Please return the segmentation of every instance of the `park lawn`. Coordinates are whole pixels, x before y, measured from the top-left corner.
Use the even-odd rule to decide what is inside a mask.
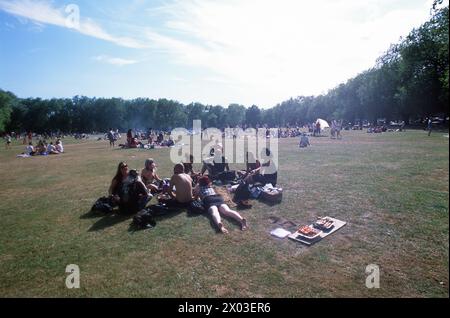
[[[189,217],[182,213],[159,219],[156,228],[134,232],[130,227],[131,217],[116,215],[93,215],[88,213],[94,201],[106,193],[119,161],[125,160],[131,167],[142,169],[145,158],[152,157],[157,161],[159,176],[170,177],[172,169],[168,149],[146,150],[125,150],[111,149],[106,141],[65,141],[65,155],[29,158],[15,158],[25,146],[16,144],[10,150],[0,149],[1,202],[0,207],[0,297],[299,297],[448,297],[449,223],[449,139],[442,133],[433,133],[429,138],[424,130],[399,133],[369,134],[355,131],[344,133],[343,141],[326,138],[311,138],[312,147],[305,149],[297,148],[298,139],[280,139],[279,144],[279,183],[284,189],[282,204],[272,206],[253,201],[253,208],[240,212],[248,219],[250,230],[243,232],[229,220],[223,221],[231,233],[227,236],[218,234],[206,216]],[[349,222],[344,228],[311,247],[307,247],[287,239],[279,241],[268,234],[274,227],[269,218],[276,215],[305,225],[325,214]],[[81,272],[81,289],[66,289],[65,284],[67,264],[78,264]],[[378,264],[381,272],[379,289],[368,289],[365,285],[366,276],[365,269],[368,264]]]

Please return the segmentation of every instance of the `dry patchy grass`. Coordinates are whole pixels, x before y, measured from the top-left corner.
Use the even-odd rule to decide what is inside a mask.
[[[227,236],[218,234],[206,216],[188,217],[184,212],[160,219],[155,229],[135,232],[130,230],[130,217],[93,215],[87,214],[94,200],[105,194],[119,161],[126,161],[132,168],[142,168],[145,158],[152,157],[157,161],[160,176],[169,177],[172,169],[167,149],[149,150],[124,150],[110,149],[106,141],[67,142],[65,155],[23,159],[14,156],[23,150],[21,144],[0,152],[0,176],[2,180],[0,214],[0,296],[129,297],[428,297],[448,297],[448,139],[437,133],[429,137],[423,131],[409,131],[405,133],[368,134],[360,132],[347,132],[341,141],[312,137],[312,148],[297,149],[297,139],[281,139],[279,146],[279,183],[284,189],[283,203],[273,206],[253,201],[253,208],[240,212],[248,219],[251,229],[245,233],[225,219],[231,234]],[[310,222],[320,215],[330,215],[349,222],[346,227],[312,247],[306,247],[291,241],[272,238],[269,233],[275,226],[269,218],[275,215],[302,225]],[[81,289],[68,291],[64,286],[66,264],[79,264],[81,271]],[[377,290],[365,288],[365,267],[373,262],[381,268],[381,288]]]

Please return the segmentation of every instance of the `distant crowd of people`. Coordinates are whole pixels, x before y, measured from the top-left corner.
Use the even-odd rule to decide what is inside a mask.
[[[55,155],[64,153],[64,148],[61,140],[57,138],[54,144],[51,140],[48,144],[46,140],[38,140],[38,141],[35,147],[33,144],[33,142],[29,142],[25,149],[25,152],[18,156],[28,156],[51,155]]]
[[[342,139],[342,130],[360,130],[367,129],[367,133],[381,133],[391,131],[404,131],[406,126],[405,121],[393,122],[389,125],[384,122],[372,124],[367,121],[358,121],[353,125],[349,123],[344,124],[343,120],[331,120],[331,126],[322,127],[323,121],[317,120],[316,122],[310,123],[303,126],[270,128],[266,126],[257,126],[256,130],[258,135],[265,133],[265,138],[300,138],[299,147],[304,148],[310,145],[309,136],[322,136],[323,128],[330,128],[330,139]],[[5,149],[10,149],[13,141],[22,139],[22,143],[27,147],[25,154],[40,153],[54,154],[61,153],[62,145],[61,140],[68,136],[78,139],[89,139],[91,135],[84,133],[75,133],[66,135],[59,131],[53,132],[45,132],[41,134],[35,134],[30,131],[23,133],[19,133],[13,132],[4,134],[5,144]],[[120,148],[142,148],[151,149],[157,147],[167,147],[176,146],[170,132],[162,130],[154,130],[150,128],[146,131],[129,129],[126,134],[126,142],[118,145]],[[104,137],[109,141],[111,147],[115,147],[117,142],[122,139],[118,129],[113,130],[111,127]],[[232,129],[222,129],[222,137],[237,138],[238,130],[244,130],[249,127],[245,126],[238,126]],[[425,124],[424,128],[430,136],[432,131],[439,122],[430,117],[420,121],[421,124]],[[37,144],[33,147],[33,138],[38,140]],[[56,139],[55,143],[51,142],[47,144],[45,141]],[[202,138],[205,131],[201,130]]]
[[[24,156],[55,155],[64,153],[64,147],[61,139],[65,137],[65,136],[61,134],[49,133],[45,133],[41,135],[34,135],[31,131],[24,134],[22,141],[23,144],[26,145],[24,152],[18,156]],[[37,142],[35,146],[33,143],[33,137],[37,138]],[[16,139],[20,139],[20,134],[16,134]],[[47,139],[50,139],[50,142],[47,142]],[[55,142],[51,141],[55,138]]]
[[[67,135],[60,132],[46,132],[39,134],[29,131],[24,133],[13,132],[4,134],[5,146],[8,150],[11,147],[13,140],[19,141],[19,143],[21,139],[23,146],[24,144],[28,148],[32,146],[37,149],[42,150],[44,146],[49,149],[48,153],[54,153],[58,150],[61,154],[62,144],[62,140],[68,136],[72,137],[76,139],[89,139],[89,134],[76,133]],[[36,146],[33,146],[33,140],[37,140]],[[55,140],[55,142],[46,143],[47,140]],[[52,148],[55,147],[56,151]]]
[[[150,129],[146,132],[139,131],[133,132],[133,129],[128,129],[126,136],[126,144],[119,144],[118,146],[122,148],[146,148],[151,149],[157,147],[169,147],[174,146],[174,142],[169,133],[164,131],[157,131]],[[111,147],[115,147],[116,142],[121,139],[121,136],[117,129],[114,131],[111,127],[106,135],[106,139],[108,139]]]

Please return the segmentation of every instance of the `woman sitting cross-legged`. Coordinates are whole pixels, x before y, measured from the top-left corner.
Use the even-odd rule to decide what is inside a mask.
[[[152,198],[150,193],[138,175],[137,170],[129,170],[127,164],[123,162],[120,162],[115,176],[112,180],[109,190],[109,195],[112,196],[113,203],[119,205],[121,211],[132,213],[142,210]]]
[[[224,203],[223,197],[215,192],[211,185],[211,182],[208,176],[204,176],[199,179],[198,184],[193,191],[194,197],[199,197],[202,201],[205,208],[211,215],[215,224],[221,232],[225,234],[229,231],[224,227],[222,223],[220,214],[230,217],[241,223],[241,230],[245,230],[249,228],[248,227],[246,219],[242,217],[239,213],[235,211],[230,209],[228,205]]]

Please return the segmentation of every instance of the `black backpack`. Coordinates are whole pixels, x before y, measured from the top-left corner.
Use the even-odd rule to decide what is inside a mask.
[[[140,229],[156,227],[156,222],[154,219],[153,212],[149,207],[138,212],[133,218],[132,224],[136,227]]]
[[[170,203],[169,205],[164,203],[160,203],[158,204],[152,205],[149,207],[152,211],[152,214],[155,216],[165,216],[171,213],[176,212],[179,210],[179,207],[175,206],[170,206]]]
[[[234,198],[234,202],[238,202],[242,201],[247,200],[251,197],[251,193],[249,189],[249,185],[242,181],[236,189],[235,191]]]
[[[91,211],[96,211],[104,213],[110,213],[112,212],[115,205],[112,200],[111,197],[101,197],[95,202],[91,209]]]

